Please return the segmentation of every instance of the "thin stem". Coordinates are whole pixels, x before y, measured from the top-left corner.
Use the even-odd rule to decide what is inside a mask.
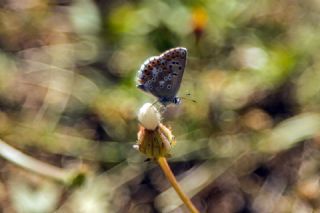
[[[7,160],[23,168],[36,173],[40,175],[48,177],[64,183],[67,184],[73,184],[73,181],[78,181],[74,178],[79,178],[80,172],[70,171],[59,168],[43,162],[33,158],[25,154],[9,145],[2,140],[0,138],[0,156],[1,156]]]
[[[188,197],[187,196],[182,190],[173,173],[165,157],[160,157],[156,159],[158,160],[157,161],[164,173],[168,180],[179,196],[183,202],[192,213],[199,213],[199,212]]]

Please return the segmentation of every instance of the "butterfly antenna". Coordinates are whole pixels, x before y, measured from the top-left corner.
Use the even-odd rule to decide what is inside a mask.
[[[194,103],[197,103],[197,101],[188,97],[180,97],[180,99],[191,101]]]
[[[190,99],[191,93],[187,92],[189,93],[184,94],[186,95],[179,98],[181,99],[191,101],[194,103],[197,103],[197,101],[191,98]]]

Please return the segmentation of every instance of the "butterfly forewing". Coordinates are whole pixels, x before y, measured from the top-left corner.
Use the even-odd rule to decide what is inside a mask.
[[[138,79],[139,85],[137,86],[147,92],[149,92],[155,96],[159,99],[166,98],[164,99],[172,100],[176,95],[180,87],[181,82],[183,75],[186,63],[187,50],[181,47],[177,47],[169,50],[165,52],[159,56],[155,56],[148,59],[145,62],[141,67],[138,73]]]
[[[163,86],[159,86],[157,91],[156,91],[159,96],[164,97],[171,98],[175,97],[180,87],[185,67],[186,63],[186,53],[187,53],[185,48],[176,48],[169,50],[159,56],[165,58],[166,63],[165,64],[165,72],[163,72],[162,79],[162,83],[160,80],[159,83],[163,84]]]

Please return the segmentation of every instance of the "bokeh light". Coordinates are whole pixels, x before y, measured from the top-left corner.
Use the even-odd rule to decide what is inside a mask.
[[[320,72],[319,53],[319,21],[320,3],[314,0],[300,1],[293,0],[199,1],[138,0],[134,1],[36,0],[8,0],[0,2],[0,139],[31,157],[64,169],[85,168],[87,179],[83,185],[71,188],[23,169],[1,157],[0,200],[0,212],[187,212],[153,160],[145,162],[145,157],[131,147],[136,142],[138,128],[137,111],[146,102],[154,102],[156,98],[136,88],[136,74],[142,63],[149,57],[160,54],[167,49],[179,46],[188,48],[187,64],[180,90],[178,95],[185,98],[179,106],[168,106],[163,114],[163,122],[172,128],[177,142],[169,162],[179,181],[201,212],[316,212],[320,210],[319,190]]]

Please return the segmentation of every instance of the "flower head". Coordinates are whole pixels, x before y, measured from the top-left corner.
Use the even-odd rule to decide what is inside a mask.
[[[141,108],[138,115],[138,119],[140,122],[140,129],[138,133],[138,139],[137,143],[134,147],[146,155],[151,158],[166,157],[170,155],[169,153],[172,147],[175,143],[175,139],[171,132],[172,131],[160,122],[161,118],[160,114],[156,108],[150,103],[145,103]]]

